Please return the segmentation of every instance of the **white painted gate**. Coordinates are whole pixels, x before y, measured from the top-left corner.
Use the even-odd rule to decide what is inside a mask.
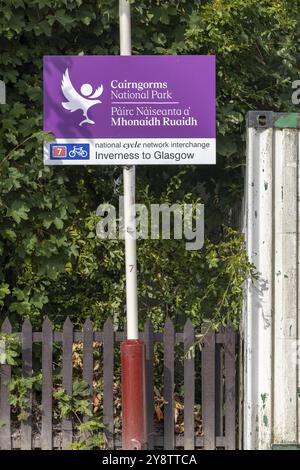
[[[248,254],[260,274],[260,280],[254,284],[249,281],[246,294],[243,327],[244,349],[244,449],[268,449],[277,444],[300,444],[300,363],[299,358],[300,328],[299,299],[300,287],[299,264],[300,256],[299,245],[300,223],[299,199],[300,169],[299,155],[300,143],[300,114],[287,114],[251,111],[248,115],[247,144],[247,157],[243,222]]]

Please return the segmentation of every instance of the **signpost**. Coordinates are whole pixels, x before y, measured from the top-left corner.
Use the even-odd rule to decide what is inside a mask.
[[[100,165],[215,164],[215,58],[211,56],[124,56],[45,56],[44,61],[44,130],[54,133],[55,142],[45,145],[44,160],[46,165]],[[123,54],[130,52],[128,44],[120,49]]]
[[[138,338],[137,265],[136,254],[135,199],[135,165],[172,164],[214,164],[216,159],[215,98],[215,56],[131,56],[131,35],[130,6],[127,0],[119,0],[120,32],[120,56],[45,56],[44,61],[44,130],[53,133],[55,140],[44,145],[44,164],[49,165],[123,165],[126,282],[127,340],[121,345],[122,367],[122,407],[123,449],[141,449],[146,444],[146,433],[144,377],[145,365],[144,345]]]
[[[135,166],[125,166],[123,170],[124,198],[125,256],[126,282],[127,335],[127,340],[121,344],[121,370],[122,392],[122,449],[143,449],[147,440],[145,375],[145,347],[138,337],[138,314],[136,236],[135,209]],[[120,55],[131,56],[131,29],[130,6],[127,0],[119,0],[120,33]]]

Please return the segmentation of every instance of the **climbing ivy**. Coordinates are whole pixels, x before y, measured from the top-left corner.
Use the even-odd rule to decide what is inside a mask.
[[[122,241],[100,241],[95,236],[96,218],[94,214],[99,203],[107,201],[116,204],[122,189],[120,168],[44,168],[42,161],[42,142],[49,137],[42,135],[42,57],[47,54],[118,54],[118,2],[114,0],[7,0],[0,5],[1,78],[7,85],[7,105],[0,105],[0,298],[1,320],[8,314],[16,329],[23,318],[29,318],[37,328],[46,314],[57,324],[61,324],[67,314],[79,325],[89,315],[100,325],[108,315],[112,314],[121,327],[124,315],[124,261]],[[297,77],[297,53],[299,49],[299,0],[175,0],[171,2],[164,0],[132,0],[133,54],[216,54],[218,70],[217,110],[218,114],[218,163],[216,167],[189,167],[182,173],[178,167],[138,167],[138,202],[164,202],[169,187],[168,197],[176,202],[191,194],[191,199],[205,201],[206,245],[201,252],[187,252],[180,241],[143,241],[138,243],[140,307],[141,320],[150,315],[160,326],[167,314],[178,318],[189,314],[197,324],[210,318],[216,327],[228,321],[238,324],[241,307],[243,281],[251,271],[240,234],[223,226],[234,225],[233,209],[240,203],[243,184],[241,171],[244,164],[244,134],[246,112],[251,109],[290,110],[291,81]],[[173,182],[177,177],[177,187]]]

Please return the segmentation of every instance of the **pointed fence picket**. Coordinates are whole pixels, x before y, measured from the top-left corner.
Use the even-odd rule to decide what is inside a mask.
[[[168,319],[166,322],[164,332],[164,390],[163,394],[165,402],[164,409],[164,449],[169,450],[174,449],[174,441],[175,437],[174,432],[174,344],[175,340],[174,335],[174,327],[172,322]]]
[[[11,376],[11,365],[2,365],[1,369],[0,378],[0,426],[1,424],[0,433],[0,448],[3,449],[10,450],[12,446],[11,445],[11,418],[9,400],[9,393],[6,385],[6,381],[10,380]],[[2,326],[2,332],[6,334],[11,334],[12,330],[11,324],[6,318]],[[1,349],[5,345],[1,344]]]
[[[53,337],[52,323],[46,318],[43,324],[42,331],[42,418],[41,441],[41,448],[44,450],[52,449],[52,392],[53,394],[52,385],[52,373]]]
[[[73,325],[68,316],[63,326],[63,337],[62,341],[63,345],[63,363],[62,378],[63,376],[62,384],[64,389],[68,395],[72,395],[73,369],[72,353],[73,347]],[[69,449],[72,442],[72,434],[73,430],[72,421],[69,417],[65,417],[62,421],[62,449],[65,450]]]
[[[103,421],[106,440],[108,449],[114,449],[114,411],[113,407],[114,393],[113,387],[114,379],[114,335],[113,322],[111,318],[108,318],[104,324],[103,345],[103,362],[104,366],[103,377],[104,382],[103,393]]]
[[[163,448],[167,450],[182,448],[188,450],[195,449],[236,448],[236,347],[237,339],[236,334],[230,327],[218,333],[211,331],[205,332],[200,353],[194,354],[196,335],[191,321],[187,320],[182,332],[176,332],[172,321],[168,318],[163,332],[155,332],[151,322],[148,318],[139,338],[145,342],[146,360],[146,405],[148,449]],[[0,371],[0,449],[69,449],[74,438],[72,419],[67,417],[62,420],[60,435],[53,427],[53,347],[57,343],[62,345],[62,385],[68,394],[72,394],[73,380],[73,342],[81,342],[83,346],[83,377],[89,386],[93,398],[94,351],[96,347],[102,349],[103,375],[103,415],[104,435],[108,449],[120,448],[121,443],[120,434],[115,432],[114,387],[116,380],[114,369],[114,356],[119,345],[125,338],[125,333],[115,331],[112,319],[108,318],[104,325],[103,332],[94,331],[92,322],[88,319],[84,323],[82,331],[74,331],[72,321],[67,317],[61,332],[54,331],[51,322],[46,318],[43,323],[41,332],[33,332],[29,319],[24,322],[20,333],[16,333],[21,341],[22,376],[29,379],[32,375],[33,361],[33,345],[41,342],[42,390],[41,406],[42,414],[41,423],[34,423],[32,412],[32,392],[28,392],[27,409],[28,419],[21,422],[19,434],[12,427],[11,411],[9,403],[9,394],[6,383],[10,379],[13,366],[2,365]],[[175,401],[174,392],[176,379],[175,368],[175,346],[182,344],[184,404],[184,432],[182,436],[175,433]],[[164,415],[163,430],[162,434],[157,428],[155,420],[154,373],[154,362],[155,346],[158,343],[163,345],[163,393],[164,405],[162,410]],[[202,434],[195,425],[195,415],[196,395],[199,396],[199,390],[195,388],[197,383],[201,384],[201,398],[197,403],[202,408]],[[9,335],[13,329],[7,318],[2,325],[1,331]],[[40,432],[35,431],[40,427]]]
[[[90,408],[92,409],[92,402],[93,380],[93,324],[90,319],[87,319],[83,326],[83,378],[89,386],[90,394],[91,404]],[[85,423],[88,419],[88,416],[85,416],[84,419]]]
[[[24,378],[32,378],[32,326],[29,320],[25,320],[22,326],[21,340],[22,348],[22,374]],[[32,394],[29,389],[27,399],[27,407],[26,411],[28,414],[28,418],[21,422],[21,450],[30,450],[32,445],[32,419],[31,415],[32,411]]]
[[[194,416],[195,396],[195,362],[193,346],[195,342],[194,333],[194,328],[191,321],[187,319],[184,329],[184,355],[185,353],[184,362],[184,425],[185,429],[184,434],[184,448],[187,450],[193,450],[195,447]]]
[[[204,444],[204,449],[208,450],[215,449],[216,445],[215,420],[215,404],[216,402],[215,387],[215,335],[214,331],[208,331],[204,337],[204,342],[202,350],[202,409],[203,422]]]
[[[146,392],[146,404],[147,426],[148,445],[148,449],[150,450],[154,449],[154,392],[153,394],[154,386],[154,373],[153,369],[154,347],[154,335],[153,326],[150,320],[148,318],[145,324],[144,331],[145,353],[145,360],[146,364],[145,366]]]

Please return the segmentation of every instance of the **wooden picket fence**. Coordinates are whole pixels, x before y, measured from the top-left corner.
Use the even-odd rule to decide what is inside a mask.
[[[186,354],[195,342],[195,332],[191,321],[187,320],[182,332],[176,332],[171,321],[167,320],[163,332],[154,332],[152,323],[148,320],[139,338],[145,342],[146,352],[146,381],[148,449],[162,448],[169,450],[181,448],[188,449],[236,449],[236,335],[230,327],[219,333],[211,331],[205,335],[201,349],[196,355]],[[72,354],[73,342],[83,342],[83,378],[93,390],[93,349],[95,342],[101,343],[103,354],[103,415],[104,431],[108,449],[120,448],[120,435],[114,432],[114,356],[115,345],[125,339],[125,332],[115,332],[111,318],[106,321],[102,332],[93,331],[93,323],[87,319],[81,331],[74,331],[72,322],[67,318],[61,331],[53,331],[51,322],[45,318],[41,332],[33,332],[31,324],[27,319],[23,324],[21,332],[17,333],[21,341],[22,351],[22,373],[24,377],[32,377],[32,351],[33,343],[42,343],[42,402],[41,433],[33,433],[32,396],[28,394],[28,411],[31,416],[20,424],[20,431],[17,437],[12,432],[11,410],[8,401],[9,395],[5,382],[11,378],[11,366],[5,365],[1,367],[0,382],[0,449],[68,449],[73,439],[72,419],[64,419],[61,424],[61,433],[60,438],[53,436],[53,343],[62,343],[62,385],[68,394],[72,394],[73,365]],[[156,433],[154,417],[154,369],[153,360],[155,343],[161,343],[163,347],[164,375],[163,380],[164,416],[163,433]],[[177,344],[181,344],[183,355],[184,403],[184,435],[175,434],[174,407],[175,403],[174,392],[175,383],[174,364],[175,348]],[[195,385],[197,376],[200,376],[202,424],[202,435],[195,435],[194,427],[195,414]],[[13,328],[7,318],[2,325],[2,332],[10,334]]]

